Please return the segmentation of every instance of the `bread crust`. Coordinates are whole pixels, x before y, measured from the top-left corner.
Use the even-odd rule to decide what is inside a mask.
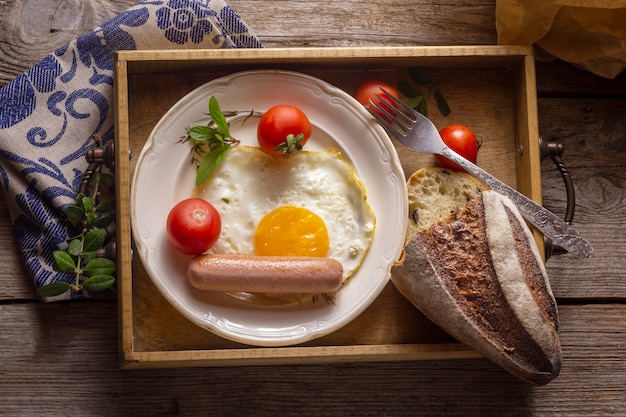
[[[516,208],[508,199],[493,191],[485,191],[464,206],[452,210],[450,216],[413,235],[406,246],[404,256],[392,269],[392,280],[401,294],[416,306],[430,319],[455,338],[493,361],[517,377],[537,385],[546,384],[558,375],[561,365],[561,350],[558,335],[558,314],[545,269],[532,235]]]

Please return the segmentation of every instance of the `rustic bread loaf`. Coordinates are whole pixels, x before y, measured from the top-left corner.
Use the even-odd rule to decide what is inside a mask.
[[[561,351],[558,333],[558,318],[556,305],[542,260],[532,235],[517,209],[509,199],[493,191],[477,191],[473,198],[452,208],[449,202],[438,205],[437,193],[431,194],[433,173],[423,172],[418,176],[426,179],[426,186],[422,188],[420,180],[409,180],[409,195],[429,197],[432,205],[421,210],[430,218],[436,218],[438,212],[447,212],[443,218],[412,229],[402,258],[392,269],[392,280],[400,292],[429,318],[452,336],[521,379],[539,385],[546,384],[559,374],[561,363]],[[460,178],[453,178],[448,185],[438,187],[443,191],[453,188],[450,184],[459,184]],[[453,172],[448,172],[451,178],[458,176]],[[446,194],[441,200],[451,200]]]

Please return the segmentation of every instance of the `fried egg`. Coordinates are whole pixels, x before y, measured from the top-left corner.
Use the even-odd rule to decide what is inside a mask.
[[[276,159],[268,156],[255,147],[236,146],[205,182],[194,190],[194,196],[206,199],[218,209],[222,220],[222,230],[219,240],[211,249],[212,253],[299,256],[324,256],[336,259],[342,263],[344,272],[344,284],[359,268],[370,246],[375,227],[375,214],[367,202],[365,190],[351,166],[335,151],[319,152],[303,151],[289,159]]]

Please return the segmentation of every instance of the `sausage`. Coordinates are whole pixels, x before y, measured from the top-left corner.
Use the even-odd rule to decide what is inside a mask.
[[[187,271],[187,279],[192,286],[201,290],[221,291],[228,292],[239,291],[269,293],[327,293],[337,291],[341,286],[343,279],[343,265],[333,258],[315,257],[285,256],[262,256],[223,254],[204,254],[195,257],[190,260]]]

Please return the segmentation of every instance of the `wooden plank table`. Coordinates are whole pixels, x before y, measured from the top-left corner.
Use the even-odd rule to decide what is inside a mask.
[[[623,416],[626,402],[626,246],[626,123],[626,73],[614,80],[605,80],[560,62],[537,63],[537,79],[540,132],[544,138],[561,141],[565,148],[564,158],[575,183],[577,206],[574,222],[580,231],[593,242],[597,253],[589,260],[578,260],[568,255],[551,258],[546,265],[559,306],[564,364],[560,376],[544,388],[525,385],[485,359],[176,369],[158,370],[118,370],[118,302],[110,299],[41,304],[22,265],[4,197],[0,201],[0,385],[0,415],[14,416],[69,415],[93,416],[114,415],[415,415],[450,416],[518,415]],[[297,0],[232,0],[228,3],[246,20],[267,47],[447,45],[458,44],[495,44],[494,0],[430,1],[381,0],[377,2]],[[66,2],[59,1],[9,0],[0,3],[0,87],[50,52],[135,3],[131,0]],[[557,214],[565,213],[565,193],[561,178],[551,161],[542,163],[543,203]]]

